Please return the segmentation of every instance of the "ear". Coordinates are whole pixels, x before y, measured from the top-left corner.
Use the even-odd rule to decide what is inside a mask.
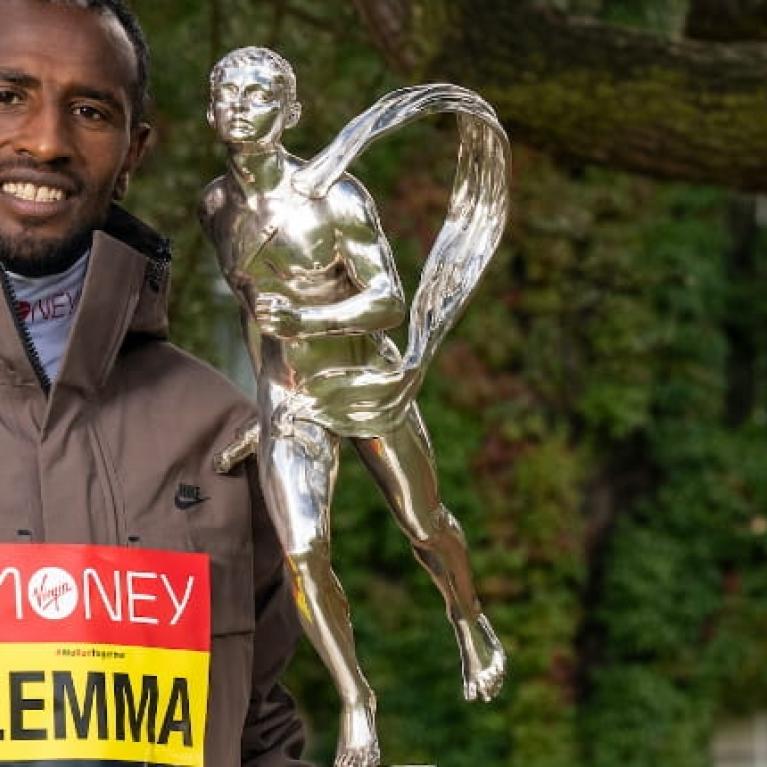
[[[131,136],[130,145],[124,161],[117,178],[113,193],[113,198],[118,201],[124,198],[128,189],[130,178],[133,172],[141,163],[149,147],[152,134],[152,127],[146,123],[140,123],[131,129]]]
[[[215,117],[212,102],[208,108],[206,114],[207,122],[210,128],[215,129]]]
[[[285,128],[288,129],[294,127],[300,120],[302,109],[301,103],[295,100],[291,105],[287,120],[286,119]]]

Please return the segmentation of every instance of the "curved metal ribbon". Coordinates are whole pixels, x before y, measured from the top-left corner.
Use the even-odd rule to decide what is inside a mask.
[[[508,138],[491,106],[473,91],[450,84],[431,84],[392,91],[350,122],[326,148],[293,176],[293,188],[309,197],[323,197],[350,164],[371,142],[404,125],[432,113],[456,112],[460,139],[456,173],[446,219],[426,260],[410,313],[408,344],[400,364],[389,373],[363,367],[329,369],[315,375],[275,414],[275,428],[283,433],[293,431],[297,421],[313,421],[342,436],[373,437],[391,430],[401,421],[420,388],[427,367],[442,340],[460,316],[497,247],[504,230],[510,203],[511,154]]]

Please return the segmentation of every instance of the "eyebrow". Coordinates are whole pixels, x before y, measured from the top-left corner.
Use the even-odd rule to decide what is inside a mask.
[[[39,80],[32,76],[19,70],[4,68],[0,68],[0,80],[12,83],[18,85],[28,87],[39,85]]]

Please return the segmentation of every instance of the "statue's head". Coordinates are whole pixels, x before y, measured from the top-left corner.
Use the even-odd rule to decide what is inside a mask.
[[[300,118],[301,106],[296,97],[296,80],[292,67],[284,58],[267,48],[247,47],[230,52],[215,65],[210,75],[210,99],[208,113],[208,121],[225,143],[252,144],[266,148],[278,142],[284,130],[293,127]]]

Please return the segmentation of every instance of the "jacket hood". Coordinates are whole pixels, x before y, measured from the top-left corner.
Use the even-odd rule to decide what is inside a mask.
[[[112,205],[105,226],[94,234],[93,251],[103,248],[112,249],[118,243],[131,249],[137,258],[141,258],[144,263],[144,278],[137,303],[126,334],[126,343],[134,342],[143,336],[166,339],[168,335],[168,318],[167,313],[171,251],[169,240],[119,206]]]

